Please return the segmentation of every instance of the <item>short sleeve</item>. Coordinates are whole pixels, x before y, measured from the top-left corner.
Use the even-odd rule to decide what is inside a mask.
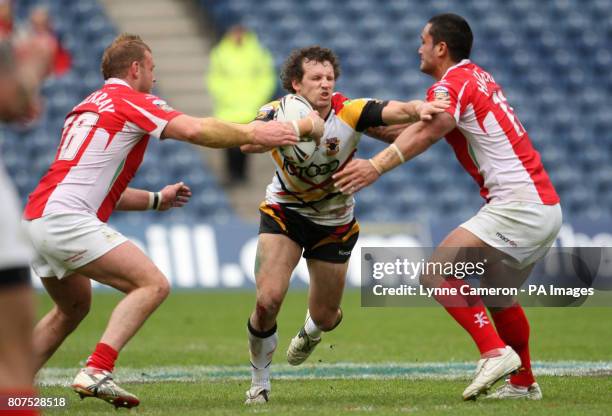
[[[131,122],[150,135],[159,138],[169,121],[183,113],[175,110],[166,103],[163,99],[151,94],[135,94],[122,97],[127,121]]]
[[[359,98],[361,99],[347,100],[343,101],[342,107],[337,110],[337,116],[344,122],[357,132],[361,132],[371,127],[376,127],[385,125],[382,119],[382,110],[389,102],[367,98]]]
[[[458,122],[462,113],[466,108],[468,99],[467,88],[470,80],[462,79],[442,79],[431,86],[427,92],[427,101],[433,101],[437,99],[450,99],[450,106],[445,111],[448,113]]]

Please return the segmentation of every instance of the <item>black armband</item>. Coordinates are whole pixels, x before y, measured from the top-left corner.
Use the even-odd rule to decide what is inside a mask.
[[[371,100],[365,104],[360,117],[355,129],[356,131],[361,132],[371,127],[386,126],[382,118],[382,112],[384,107],[388,105],[389,101]]]

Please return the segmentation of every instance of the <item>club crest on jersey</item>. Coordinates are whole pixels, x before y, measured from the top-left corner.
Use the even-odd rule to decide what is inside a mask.
[[[169,113],[170,112],[174,111],[174,109],[168,105],[165,101],[160,99],[157,99],[153,101],[153,104],[162,110]]]
[[[440,100],[448,99],[450,95],[448,89],[445,87],[441,86],[437,86],[433,91],[435,99]]]
[[[331,137],[333,138],[329,138],[325,139],[325,143],[324,143],[326,150],[326,155],[329,156],[333,156],[337,154],[339,152],[340,148],[339,139],[336,137]]]

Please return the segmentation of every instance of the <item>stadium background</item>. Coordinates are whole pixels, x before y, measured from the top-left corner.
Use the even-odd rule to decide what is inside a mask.
[[[419,34],[426,19],[437,13],[451,10],[467,17],[475,33],[473,60],[491,72],[502,87],[534,143],[562,199],[565,224],[560,237],[560,245],[610,245],[612,225],[612,111],[610,66],[612,62],[612,3],[608,0],[511,1],[439,1],[423,2],[401,0],[332,2],[324,0],[249,1],[245,0],[208,1],[22,0],[15,2],[16,21],[24,21],[33,5],[48,5],[58,35],[74,59],[71,71],[44,84],[46,104],[42,120],[30,126],[2,128],[2,148],[6,164],[25,200],[53,158],[66,112],[103,82],[98,67],[102,51],[119,31],[139,32],[152,46],[157,65],[157,92],[178,109],[195,115],[210,115],[211,105],[204,86],[208,50],[228,26],[240,22],[254,30],[273,54],[277,68],[293,48],[316,43],[333,48],[341,59],[342,75],[336,87],[347,96],[406,99],[422,97],[432,80],[418,71]],[[252,286],[252,264],[257,227],[257,206],[273,173],[267,156],[255,157],[247,185],[224,189],[220,151],[200,152],[186,144],[153,141],[132,186],[155,190],[181,179],[193,188],[194,197],[186,208],[165,213],[115,213],[110,222],[140,243],[168,276],[175,287],[229,287]],[[451,227],[470,217],[482,203],[475,183],[465,174],[447,145],[442,142],[401,168],[393,171],[357,195],[356,215],[365,227],[360,245],[434,245]],[[383,145],[364,136],[360,145],[359,156],[373,155]],[[300,280],[308,279],[301,265]],[[360,279],[352,272],[351,286]]]
[[[291,49],[316,42],[336,50],[344,70],[336,88],[347,96],[405,99],[421,97],[432,80],[418,71],[419,34],[425,21],[436,13],[451,11],[466,16],[476,34],[472,58],[495,76],[531,137],[563,200],[564,224],[558,243],[562,246],[612,246],[612,112],[610,67],[612,63],[612,0],[503,1],[321,0],[200,0],[16,0],[16,19],[23,21],[34,5],[47,4],[62,42],[72,55],[73,65],[69,74],[47,81],[42,91],[46,100],[43,118],[31,126],[3,126],[0,135],[4,160],[24,200],[53,159],[65,113],[103,82],[98,69],[102,51],[119,31],[139,33],[152,46],[157,66],[157,92],[175,107],[193,115],[209,115],[212,109],[203,84],[208,50],[228,26],[240,21],[253,29],[273,53],[277,68]],[[170,279],[176,290],[121,354],[117,376],[144,400],[138,412],[153,414],[254,413],[240,406],[249,380],[244,322],[253,304],[252,268],[257,229],[256,208],[273,173],[267,157],[255,158],[248,185],[236,188],[223,188],[219,151],[200,152],[183,143],[152,141],[132,186],[155,190],[180,179],[191,185],[195,196],[186,208],[165,213],[116,213],[110,222],[142,246]],[[457,325],[440,308],[360,308],[359,291],[348,289],[343,304],[346,317],[342,327],[326,338],[310,364],[295,371],[282,365],[284,348],[304,318],[305,290],[291,291],[278,318],[281,337],[274,368],[275,384],[271,412],[277,414],[406,414],[470,414],[474,412],[504,414],[608,414],[612,403],[612,327],[608,308],[529,308],[535,369],[544,388],[545,400],[537,404],[479,403],[463,406],[459,396],[474,366],[475,351]],[[482,203],[475,183],[463,172],[446,144],[439,143],[415,160],[390,173],[357,196],[357,214],[364,227],[360,244],[374,246],[433,245],[456,224],[472,215]],[[103,414],[110,410],[104,402],[79,402],[65,386],[97,340],[111,310],[121,296],[111,291],[98,291],[89,317],[58,351],[42,373],[41,395],[69,397],[69,414]],[[372,155],[381,145],[363,137],[359,155]],[[348,286],[359,285],[358,264],[351,264]],[[307,277],[302,265],[292,287],[305,287]],[[52,307],[48,296],[40,294],[40,314]],[[50,414],[65,414],[67,409],[49,409]]]

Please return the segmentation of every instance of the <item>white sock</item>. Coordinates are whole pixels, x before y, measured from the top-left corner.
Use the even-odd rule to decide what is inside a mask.
[[[278,342],[278,335],[276,329],[276,325],[271,330],[264,333],[255,330],[251,326],[249,321],[248,328],[248,333],[252,378],[251,387],[262,387],[270,392],[271,388],[269,372],[272,357]],[[257,336],[262,334],[263,337]]]
[[[304,328],[307,335],[311,338],[316,339],[320,338],[321,334],[322,334],[322,330],[318,328],[310,316],[309,314],[308,317],[304,325]]]

